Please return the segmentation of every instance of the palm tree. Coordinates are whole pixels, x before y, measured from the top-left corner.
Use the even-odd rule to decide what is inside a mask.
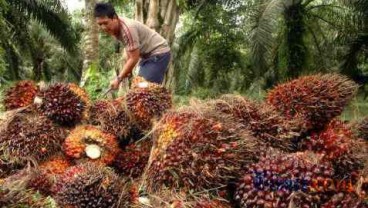
[[[0,22],[2,29],[0,39],[0,46],[7,51],[5,57],[8,65],[8,69],[5,75],[7,78],[13,80],[21,78],[20,66],[22,61],[22,58],[28,54],[32,57],[35,56],[34,52],[36,51],[34,43],[32,42],[29,28],[30,26],[31,20],[35,20],[45,28],[60,44],[64,49],[70,53],[76,53],[77,51],[76,43],[78,42],[78,37],[71,26],[67,11],[65,9],[62,5],[61,0],[2,0],[2,9],[0,12]]]
[[[353,29],[347,38],[348,46],[348,50],[344,57],[343,61],[340,67],[342,73],[349,76],[359,83],[362,84],[368,83],[368,76],[364,75],[360,69],[359,70],[358,64],[364,61],[368,60],[368,1],[364,0],[344,0],[343,2],[346,6],[352,10],[351,14],[353,15],[351,19],[352,21]]]
[[[322,45],[332,41],[328,38],[334,35],[326,35],[326,28],[336,33],[341,29],[336,22],[343,18],[343,8],[338,5],[335,1],[299,0],[265,0],[253,4],[257,9],[252,18],[253,26],[251,32],[250,41],[252,45],[253,62],[255,73],[260,78],[267,76],[271,77],[270,85],[283,79],[296,77],[311,70],[312,61],[311,60],[313,51],[319,54],[317,57],[319,65],[315,64],[315,70],[325,70],[328,66],[324,65],[323,58],[328,51],[323,51]]]

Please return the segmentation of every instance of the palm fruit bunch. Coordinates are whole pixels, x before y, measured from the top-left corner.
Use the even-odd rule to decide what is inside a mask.
[[[118,137],[124,138],[128,136],[131,126],[131,122],[129,117],[123,107],[123,104],[121,100],[112,100],[114,101],[106,100],[99,100],[92,105],[90,109],[90,118],[89,120],[90,124],[98,126],[105,132],[113,134]]]
[[[159,190],[166,186],[170,189],[177,189],[182,188],[183,191],[194,190],[215,189],[225,185],[231,180],[238,177],[244,165],[254,162],[258,157],[261,151],[260,143],[247,132],[240,128],[238,123],[232,120],[229,116],[215,112],[204,105],[200,106],[196,106],[188,107],[166,113],[161,120],[155,127],[154,138],[154,144],[149,161],[149,165],[144,175],[150,180],[146,180],[148,192]]]
[[[81,125],[83,126],[78,126],[74,129],[73,129],[65,140],[63,145],[63,149],[66,156],[76,160],[89,160],[107,165],[111,164],[114,160],[116,156],[119,152],[119,147],[117,139],[114,135],[107,133],[102,131],[96,127],[88,125]]]
[[[27,106],[33,103],[34,99],[35,98],[38,91],[38,87],[37,86],[33,81],[29,80],[22,80],[24,81],[20,81],[14,85],[14,86],[7,90],[3,102],[4,105],[6,110],[11,110]]]
[[[349,128],[340,120],[334,119],[321,131],[317,132],[312,132],[310,136],[305,139],[301,142],[301,149],[305,150],[305,149],[313,151],[325,155],[325,159],[331,161],[335,159],[348,152],[350,147],[352,138],[352,134]]]
[[[21,111],[12,116],[2,128],[0,131],[0,154],[9,158],[9,161],[13,160],[18,160],[24,158],[32,158],[38,162],[42,161],[53,155],[56,152],[61,150],[60,146],[65,138],[66,133],[65,130],[57,126],[51,121],[44,116],[25,111]]]
[[[129,194],[126,182],[120,178],[110,169],[95,163],[88,162],[80,165],[82,171],[65,181],[62,187],[55,198],[58,203],[63,206],[78,208],[101,207],[128,207],[129,203]]]
[[[256,137],[264,141],[270,146],[280,148],[287,151],[295,148],[292,140],[301,135],[304,131],[302,124],[299,120],[292,119],[288,119],[282,116],[271,106],[264,103],[258,103],[241,96],[235,95],[224,95],[219,98],[208,102],[216,111],[231,115],[238,121]]]
[[[291,202],[298,207],[314,207],[322,204],[329,198],[328,194],[331,188],[328,182],[332,182],[333,171],[332,167],[327,163],[322,163],[314,161],[308,156],[298,153],[292,154],[274,154],[268,155],[260,159],[258,163],[251,164],[245,168],[246,172],[239,181],[237,187],[235,194],[235,199],[239,204],[240,207],[275,207],[279,208],[288,207]],[[297,197],[291,197],[297,192],[302,192],[303,194]]]
[[[327,202],[320,207],[322,208],[368,208],[368,202],[366,202],[361,199],[354,193],[338,193],[331,197],[331,199]]]
[[[51,191],[55,181],[55,177],[64,173],[68,168],[72,166],[72,163],[68,160],[62,155],[59,154],[52,157],[48,160],[40,164],[36,172],[31,178],[27,186],[27,187],[31,189],[36,190],[45,195],[50,195],[54,192]]]
[[[127,93],[126,98],[126,105],[129,112],[131,114],[134,121],[139,128],[143,130],[147,130],[151,127],[152,123],[152,119],[158,118],[167,110],[171,108],[172,104],[171,95],[169,91],[163,87],[159,85],[142,85],[138,84],[138,86],[134,87]]]
[[[131,88],[135,88],[146,87],[150,88],[161,87],[161,85],[159,85],[159,84],[148,81],[142,77],[140,76],[135,76],[132,81]]]
[[[120,154],[117,155],[114,162],[114,166],[119,174],[123,175],[124,176],[128,176],[134,178],[136,178],[142,175],[145,168],[148,162],[152,145],[152,141],[148,140],[150,139],[145,139],[145,140],[131,144],[125,147]]]
[[[79,87],[75,84],[71,83],[66,84],[62,83],[58,83],[47,88],[41,91],[39,95],[40,99],[42,100],[39,106],[40,111],[44,113],[48,117],[52,120],[60,124],[70,126],[74,125],[82,120],[87,119],[89,115],[89,111],[90,103],[88,96],[84,90]]]
[[[272,105],[285,116],[289,119],[299,118],[303,120],[307,129],[315,129],[322,128],[333,118],[340,115],[345,107],[351,100],[357,91],[358,85],[344,76],[337,74],[316,74],[318,75],[305,76],[277,86],[275,88],[268,92],[267,98],[267,102]]]
[[[353,124],[352,129],[354,132],[356,136],[356,137],[364,139],[368,141],[368,116],[367,116],[360,121]]]
[[[312,132],[310,136],[303,140],[300,145],[303,150],[307,149],[320,154],[323,154],[323,160],[328,161],[332,163],[334,167],[336,172],[335,177],[339,179],[347,179],[356,180],[359,172],[363,167],[364,162],[366,157],[368,157],[367,148],[367,144],[363,141],[353,138],[352,132],[348,126],[341,121],[334,118],[324,129],[318,132]]]

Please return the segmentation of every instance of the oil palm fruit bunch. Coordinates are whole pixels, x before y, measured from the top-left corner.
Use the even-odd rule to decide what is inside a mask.
[[[44,116],[36,114],[32,112],[24,111],[20,111],[10,117],[6,124],[0,131],[0,154],[7,157],[9,161],[22,159],[31,158],[39,162],[43,161],[57,152],[61,150],[60,146],[65,138],[66,134],[65,130],[55,125],[54,123]]]
[[[161,87],[161,85],[159,85],[159,84],[148,81],[142,77],[140,76],[135,76],[132,81],[131,88],[150,87],[149,88]]]
[[[283,149],[288,151],[294,149],[293,139],[299,137],[304,131],[301,121],[294,119],[288,119],[284,117],[271,106],[265,103],[258,103],[238,95],[224,95],[219,98],[208,102],[216,111],[231,115],[238,121],[256,137],[264,141],[270,146]]]
[[[239,124],[226,115],[215,112],[203,104],[202,106],[196,106],[188,107],[166,113],[161,120],[155,127],[153,151],[151,151],[150,162],[145,175],[148,179],[147,184],[148,192],[161,190],[164,185],[170,189],[195,190],[215,189],[226,184],[232,179],[237,177],[241,172],[244,165],[254,162],[258,157],[260,150],[260,143],[247,132],[240,128]]]
[[[306,149],[323,155],[323,160],[327,161],[332,163],[336,173],[335,177],[341,180],[344,179],[355,180],[363,166],[368,155],[367,145],[364,141],[357,139],[353,138],[353,134],[349,127],[342,121],[334,119],[322,130],[317,132],[312,132],[310,136],[309,136],[301,142],[301,149],[305,150]]]
[[[142,175],[145,168],[148,162],[152,145],[152,141],[148,140],[150,139],[145,139],[145,140],[131,144],[125,147],[120,154],[117,155],[114,162],[114,166],[119,174],[130,177],[135,178],[136,178]]]
[[[40,164],[35,174],[33,174],[27,186],[29,188],[36,190],[45,195],[53,195],[52,188],[55,182],[55,178],[60,175],[64,173],[68,168],[72,166],[72,162],[67,159],[62,155],[61,154],[57,154],[46,161]]]
[[[66,84],[62,83],[58,83],[51,86],[41,91],[38,96],[41,100],[39,103],[39,107],[40,111],[44,113],[48,117],[52,120],[62,125],[72,126],[81,121],[88,118],[89,114],[90,101],[86,92],[75,84],[71,83]]]
[[[322,128],[333,118],[340,115],[345,107],[351,100],[355,94],[358,88],[357,84],[350,80],[346,77],[338,74],[316,74],[318,75],[305,76],[277,86],[268,93],[266,101],[272,105],[285,116],[289,119],[296,118],[301,118],[305,123],[306,129],[315,129]]]
[[[129,201],[129,193],[127,183],[116,175],[112,170],[103,166],[93,163],[88,162],[80,165],[82,171],[75,175],[64,183],[62,187],[55,197],[56,201],[61,205],[74,208],[105,207],[128,207]]]
[[[355,134],[356,137],[364,139],[368,141],[368,116],[364,118],[361,121],[357,122],[352,125],[352,129]]]
[[[152,119],[160,117],[165,111],[171,108],[172,104],[171,95],[169,91],[163,87],[159,86],[153,86],[146,84],[148,85],[138,85],[137,87],[133,87],[126,95],[126,105],[129,113],[131,114],[134,121],[139,128],[143,130],[147,130],[151,127],[152,123]]]
[[[117,138],[113,135],[102,131],[96,127],[88,125],[81,125],[83,126],[78,126],[74,129],[73,129],[65,140],[63,145],[63,149],[66,156],[76,160],[89,160],[107,165],[112,163],[115,157],[119,153],[119,148]]]
[[[38,87],[37,86],[33,81],[29,80],[25,80],[17,82],[14,86],[13,86],[6,91],[3,102],[4,105],[6,110],[11,110],[27,106],[33,103],[34,99],[35,98],[38,91]]]
[[[327,202],[320,207],[323,208],[367,208],[368,206],[368,202],[366,202],[361,199],[354,193],[341,193],[343,192],[336,194]]]
[[[327,163],[316,162],[309,159],[311,157],[298,153],[292,154],[272,154],[262,158],[258,163],[251,164],[245,168],[246,172],[238,182],[235,194],[235,199],[240,207],[275,207],[279,208],[288,207],[290,203],[294,203],[298,207],[312,207],[320,205],[327,200],[330,187],[326,185],[326,182],[332,181],[333,171],[332,167]],[[297,192],[304,193],[297,197],[292,197]]]
[[[124,138],[128,136],[131,126],[131,122],[129,117],[123,107],[123,104],[121,100],[99,100],[94,103],[91,107],[90,112],[90,118],[89,120],[90,124],[98,126],[105,132],[113,134],[120,138]]]
[[[349,128],[340,120],[334,119],[321,131],[316,132],[312,132],[310,136],[305,139],[301,142],[301,149],[305,150],[305,149],[313,151],[325,155],[325,159],[331,161],[348,152],[351,144],[352,138],[352,134]]]

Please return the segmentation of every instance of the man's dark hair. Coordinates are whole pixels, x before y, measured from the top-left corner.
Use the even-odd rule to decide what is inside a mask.
[[[111,3],[96,3],[94,10],[94,17],[105,17],[112,18],[116,15],[117,15],[113,6]]]

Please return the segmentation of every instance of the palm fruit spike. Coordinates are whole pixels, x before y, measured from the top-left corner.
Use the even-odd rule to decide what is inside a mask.
[[[337,194],[336,194],[327,202],[320,207],[322,208],[368,208],[368,202],[365,202],[353,193],[339,193]]]
[[[129,117],[123,107],[123,104],[121,100],[112,100],[114,101],[106,100],[95,101],[90,110],[90,117],[89,122],[93,125],[100,126],[103,131],[109,133],[113,134],[118,137],[124,138],[128,136],[131,126],[131,122]]]
[[[152,142],[148,139],[143,140],[143,141],[131,144],[125,147],[125,148],[121,153],[117,155],[114,162],[114,166],[117,170],[118,173],[124,176],[128,176],[134,178],[141,176],[148,162],[152,145]]]
[[[87,95],[85,91],[74,84],[55,84],[46,89],[42,90],[39,96],[42,100],[41,104],[39,108],[45,115],[54,121],[60,124],[70,126],[80,122],[80,121],[89,117],[88,113],[90,102]]]
[[[127,183],[116,175],[115,173],[108,168],[94,163],[88,162],[80,165],[82,171],[67,180],[57,194],[55,198],[60,205],[80,208],[99,207],[128,207],[129,203],[129,193]]]
[[[72,130],[69,135],[65,140],[63,145],[63,149],[66,155],[71,158],[79,160],[89,160],[107,165],[112,163],[115,157],[119,151],[118,142],[115,136],[111,134],[105,133],[97,128],[93,126],[86,125],[84,126],[79,126]]]
[[[353,124],[352,129],[357,137],[360,138],[364,139],[368,141],[368,116],[367,116],[360,121]]]
[[[22,80],[24,81],[20,81],[14,85],[14,86],[7,90],[3,103],[5,107],[6,110],[11,110],[27,106],[33,103],[34,99],[36,96],[38,89],[38,88],[34,82],[30,80]]]
[[[261,151],[260,144],[257,140],[241,129],[238,124],[226,116],[213,111],[204,105],[199,107],[189,107],[174,111],[165,114],[162,119],[155,128],[154,139],[154,146],[149,161],[149,165],[144,175],[147,179],[147,191],[152,192],[158,191],[165,186],[170,189],[195,190],[199,191],[209,189],[215,189],[225,185],[232,179],[236,178],[241,172],[243,166],[256,160]]]
[[[327,182],[332,181],[333,169],[326,163],[322,163],[313,161],[303,154],[293,154],[269,155],[263,158],[257,163],[251,164],[246,168],[246,172],[239,181],[235,195],[235,199],[239,204],[240,207],[275,207],[279,208],[288,207],[291,202],[298,207],[313,207],[322,203],[328,199],[328,195],[324,194],[332,190]],[[304,193],[301,198],[297,197],[292,198],[294,192],[300,192]]]
[[[171,96],[170,92],[163,87],[159,86],[149,86],[151,85],[143,86],[144,85],[132,88],[126,95],[126,105],[129,113],[131,114],[134,121],[142,130],[147,130],[151,127],[152,123],[152,119],[158,118],[167,110],[172,107],[172,103]]]
[[[0,133],[0,153],[3,155],[8,155],[9,161],[24,158],[32,158],[38,162],[41,162],[62,149],[60,147],[65,137],[65,130],[57,126],[44,116],[38,115],[31,112],[21,111],[11,117],[7,123],[7,125],[3,127]]]
[[[287,151],[295,149],[293,139],[298,137],[305,131],[300,120],[287,119],[279,114],[272,106],[265,103],[258,103],[238,95],[224,95],[217,99],[209,101],[208,104],[212,106],[217,111],[233,116],[238,121],[256,137],[264,141],[269,145],[273,147],[280,148]]]
[[[316,74],[318,75],[305,76],[277,86],[268,93],[267,97],[267,101],[288,118],[300,118],[304,120],[307,128],[310,129],[322,128],[333,118],[340,115],[345,107],[351,100],[357,91],[358,85],[344,76],[337,74],[324,74],[326,75]]]

